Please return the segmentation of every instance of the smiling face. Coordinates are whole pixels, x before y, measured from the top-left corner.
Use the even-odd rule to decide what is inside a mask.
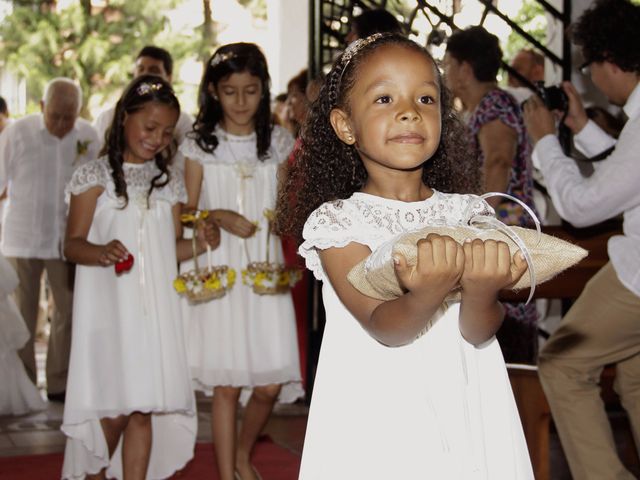
[[[255,128],[255,116],[260,104],[263,92],[262,83],[259,77],[253,75],[246,71],[239,73],[234,73],[220,80],[215,88],[215,92],[221,105],[223,113],[222,127],[229,133],[239,135],[246,135],[252,133]]]
[[[126,116],[124,122],[124,133],[126,145],[124,155],[125,161],[131,163],[141,163],[152,160],[160,152],[169,145],[173,138],[173,133],[178,117],[178,111],[170,106],[162,103],[154,102],[148,102],[139,110]]]
[[[373,168],[394,171],[419,169],[436,151],[440,141],[441,127],[440,87],[435,64],[424,53],[405,46],[390,44],[381,47],[363,61],[355,74],[356,82],[349,94],[349,112],[338,110],[332,111],[332,124],[341,140],[349,144],[354,144],[368,172]]]

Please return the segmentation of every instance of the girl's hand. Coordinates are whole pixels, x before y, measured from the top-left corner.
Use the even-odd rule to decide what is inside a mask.
[[[257,226],[239,213],[229,210],[213,210],[212,212],[214,221],[222,228],[232,234],[242,238],[249,238],[255,234]]]
[[[444,298],[459,282],[464,269],[465,261],[463,248],[449,236],[442,236],[435,234],[431,234],[417,242],[417,265],[413,268],[408,266],[405,258],[400,255],[394,258],[396,273],[400,282],[401,286],[419,298],[425,296],[431,298],[440,297]]]
[[[463,295],[479,298],[485,297],[492,300],[496,299],[499,291],[515,284],[527,270],[527,265],[522,255],[518,252],[511,258],[508,245],[502,241],[476,239],[472,241],[466,241],[463,246],[464,254],[464,269],[460,281],[463,291]]]
[[[205,249],[207,244],[211,249],[216,249],[220,244],[220,229],[217,224],[213,221],[208,220],[203,222],[199,222],[197,232],[197,236],[199,243],[205,247]]]
[[[129,254],[128,250],[124,246],[119,240],[113,240],[108,243],[102,247],[98,259],[98,264],[102,266],[109,266],[114,264],[118,262],[126,260]]]

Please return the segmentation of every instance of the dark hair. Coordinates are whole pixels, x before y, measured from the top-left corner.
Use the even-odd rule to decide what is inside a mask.
[[[359,68],[374,51],[386,45],[397,45],[420,52],[426,60],[434,64],[440,89],[441,119],[441,136],[439,146],[431,158],[424,163],[422,177],[425,184],[444,192],[479,192],[480,170],[477,160],[470,155],[464,127],[451,107],[451,95],[444,85],[432,57],[425,48],[399,34],[384,34],[365,39],[359,47],[355,43],[338,58],[326,78],[317,100],[313,103],[301,133],[302,143],[296,153],[295,162],[290,166],[278,199],[276,229],[282,234],[292,235],[300,242],[304,223],[312,211],[327,201],[347,198],[363,187],[367,179],[367,172],[354,146],[344,144],[334,132],[329,120],[331,109],[340,108],[349,111],[349,95],[356,82]]]
[[[136,59],[143,57],[149,57],[153,58],[162,62],[164,69],[168,76],[171,76],[173,71],[173,60],[171,54],[166,50],[162,48],[155,46],[151,46],[149,45],[142,48],[138,54]]]
[[[385,9],[374,9],[370,10],[366,10],[352,19],[352,29],[358,36],[358,38],[365,38],[375,33],[403,33],[402,26],[395,16]]]
[[[116,105],[113,120],[106,134],[106,142],[101,154],[107,156],[112,172],[116,195],[123,198],[128,204],[128,197],[124,175],[123,166],[126,143],[124,129],[125,117],[143,109],[148,102],[155,102],[169,106],[180,112],[180,104],[173,91],[171,85],[160,77],[153,75],[143,75],[132,80],[123,93]],[[148,195],[156,188],[166,185],[170,179],[168,167],[174,152],[170,149],[166,149],[155,155],[155,162],[160,171],[158,175],[152,179]]]
[[[9,115],[8,108],[6,101],[3,97],[0,96],[0,114]]]
[[[274,100],[277,102],[284,102],[287,100],[287,96],[288,96],[286,92],[284,92],[277,95]]]
[[[309,80],[308,73],[307,69],[304,69],[297,74],[297,75],[290,79],[287,85],[287,91],[293,87],[297,88],[301,92],[304,94]]]
[[[200,84],[198,97],[199,111],[194,124],[193,132],[189,134],[196,142],[200,148],[206,152],[211,153],[217,148],[219,142],[214,132],[215,127],[225,116],[220,102],[209,90],[210,86],[216,87],[220,81],[235,73],[247,72],[261,80],[262,84],[262,95],[255,117],[255,128],[257,140],[257,156],[262,160],[266,158],[271,141],[271,133],[273,125],[271,117],[270,98],[270,78],[265,57],[257,45],[250,43],[236,43],[221,46],[208,61]]]
[[[616,64],[622,71],[640,73],[640,51],[638,47],[640,43],[640,6],[626,0],[597,0],[592,7],[584,11],[575,24],[572,29],[574,43],[581,47],[583,55],[585,61],[590,63],[607,61]]]
[[[502,51],[499,45],[498,37],[490,33],[481,26],[474,26],[463,30],[454,32],[449,38],[447,42],[447,53],[460,62],[465,61],[470,64],[476,79],[481,82],[488,82],[495,81],[499,69],[501,65]]]

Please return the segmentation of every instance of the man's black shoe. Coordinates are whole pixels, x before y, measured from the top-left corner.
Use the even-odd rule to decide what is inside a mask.
[[[59,393],[47,393],[47,397],[49,401],[63,403],[65,402],[66,394],[66,392],[63,392]]]

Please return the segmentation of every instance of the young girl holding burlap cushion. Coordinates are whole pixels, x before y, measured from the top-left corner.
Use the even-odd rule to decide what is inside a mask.
[[[459,122],[450,108],[449,97],[433,59],[425,49],[402,36],[377,34],[353,43],[335,63],[303,129],[301,153],[289,173],[279,204],[278,219],[280,230],[304,238],[300,251],[315,276],[324,281],[323,296],[327,319],[311,405],[300,474],[300,479],[359,478],[533,479],[524,437],[502,357],[494,335],[503,320],[503,311],[497,299],[498,291],[516,282],[526,271],[526,262],[517,254],[512,258],[505,242],[474,240],[460,245],[447,236],[430,235],[419,242],[417,267],[411,270],[403,257],[396,258],[396,273],[407,293],[391,301],[376,300],[359,293],[347,280],[348,271],[383,243],[403,233],[426,226],[461,225],[470,214],[493,213],[487,203],[478,197],[447,192],[469,191],[466,181],[475,178],[476,171],[461,172],[460,165],[467,165]],[[461,288],[461,300],[444,300],[458,284]]]

